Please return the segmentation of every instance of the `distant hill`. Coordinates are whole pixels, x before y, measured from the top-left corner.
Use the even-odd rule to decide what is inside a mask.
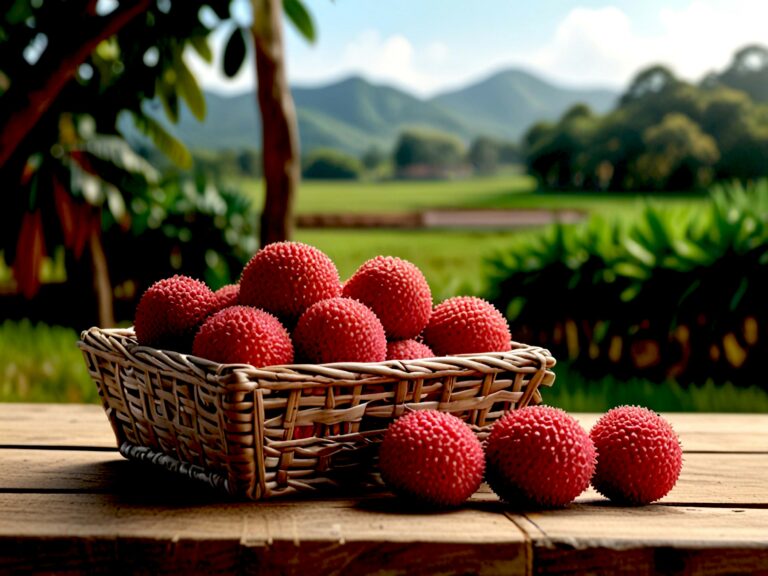
[[[605,113],[613,107],[618,96],[616,92],[602,89],[582,90],[564,88],[553,85],[528,72],[511,69],[493,75],[486,79],[459,90],[438,95],[430,101],[442,107],[462,118],[471,119],[473,128],[477,131],[517,141],[532,123],[541,120],[555,120],[574,104],[581,102],[587,104],[597,113]]]
[[[352,77],[318,88],[293,87],[293,95],[296,103],[303,153],[318,147],[330,147],[359,155],[372,146],[389,149],[404,128],[417,126],[454,133],[466,140],[483,134],[516,141],[532,123],[544,119],[556,119],[573,104],[583,101],[599,114],[608,111],[618,94],[607,90],[573,90],[555,86],[528,73],[517,70],[507,70],[475,84],[425,100],[393,87],[375,84],[359,77]],[[179,124],[171,128],[192,149],[222,149],[260,146],[260,130],[254,93],[229,96],[207,93],[208,115],[205,123],[199,123],[183,108]]]

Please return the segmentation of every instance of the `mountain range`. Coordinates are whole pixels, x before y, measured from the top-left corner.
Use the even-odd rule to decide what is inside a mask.
[[[580,102],[589,105],[595,112],[603,113],[612,108],[618,96],[617,92],[605,89],[572,89],[557,86],[530,73],[517,69],[509,69],[462,88],[422,99],[392,86],[376,84],[355,76],[320,87],[293,87],[292,91],[296,106],[303,154],[319,147],[328,147],[359,155],[374,146],[387,150],[391,148],[402,130],[409,127],[419,127],[453,133],[467,141],[479,135],[486,135],[506,140],[517,141],[533,123],[542,120],[555,120],[572,105]],[[208,92],[206,96],[208,111],[205,123],[197,122],[187,110],[182,110],[179,123],[170,129],[192,149],[259,148],[261,136],[255,95],[251,92],[233,96],[225,96]]]

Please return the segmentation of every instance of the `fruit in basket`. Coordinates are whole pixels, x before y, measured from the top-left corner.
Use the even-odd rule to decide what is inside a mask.
[[[262,310],[250,307],[237,305],[216,312],[204,322],[194,339],[193,354],[220,363],[243,363],[259,367],[293,363],[294,352],[293,345],[288,332],[276,317]]]
[[[561,409],[545,406],[531,406],[509,412],[494,423],[486,444],[486,479],[493,491],[502,499],[516,506],[530,506],[548,508],[563,507],[580,495],[588,486],[595,469],[595,448],[588,434],[577,421]]]
[[[620,406],[605,413],[593,427],[590,434],[597,450],[597,467],[592,483],[597,491],[617,503],[637,505],[648,504],[665,496],[675,485],[682,468],[682,449],[678,438],[669,422],[652,410],[635,406]]]
[[[139,344],[159,348],[168,348],[182,352],[189,350],[197,330],[204,320],[216,307],[216,296],[205,283],[186,276],[176,275],[175,276],[157,281],[144,292],[137,307],[134,323],[134,327]]]
[[[429,506],[458,506],[473,494],[481,484],[485,465],[481,443],[466,423],[452,414],[435,410],[423,410],[409,413],[401,417],[390,425],[380,446],[379,463],[382,476],[388,487],[399,496]]]
[[[511,350],[511,335],[506,319],[492,304],[478,297],[460,296],[447,299],[435,307],[424,333],[424,340],[438,356],[468,353],[478,353]]]
[[[387,345],[384,329],[380,321],[371,309],[356,300],[338,297],[318,302],[309,307],[300,318],[293,333],[293,337],[297,355],[301,360],[318,363],[343,362],[379,362],[385,360]]]
[[[216,311],[221,310],[228,307],[238,305],[239,303],[239,293],[240,289],[239,284],[230,284],[222,287],[215,291],[214,294],[216,298]]]
[[[432,300],[430,288],[422,272],[412,263],[396,257],[386,256],[378,256],[363,263],[344,285],[342,296],[358,300],[373,310],[381,321],[388,338],[392,340],[413,338],[420,334],[428,322],[432,311]]]
[[[436,356],[430,347],[413,339],[391,341],[387,343],[387,349],[386,360],[398,360],[428,358]]]
[[[245,266],[240,281],[240,304],[253,306],[268,311],[291,325],[313,304],[322,300],[340,296],[340,283],[338,271],[331,259],[317,248],[298,242],[278,242],[266,246],[258,251]]]

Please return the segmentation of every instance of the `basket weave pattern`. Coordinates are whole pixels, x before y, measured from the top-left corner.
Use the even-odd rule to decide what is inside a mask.
[[[101,397],[122,454],[130,458],[145,460],[254,500],[375,479],[376,448],[390,422],[408,410],[436,409],[458,415],[483,439],[492,423],[508,410],[541,401],[539,386],[552,386],[554,359],[547,350],[515,343],[509,352],[375,363],[345,363],[258,368],[238,364],[222,365],[192,356],[137,345],[133,330],[92,328],[82,333],[79,344]]]

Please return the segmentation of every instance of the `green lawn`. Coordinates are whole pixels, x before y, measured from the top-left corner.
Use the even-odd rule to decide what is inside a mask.
[[[705,194],[687,193],[627,194],[607,192],[594,193],[537,191],[535,182],[531,177],[520,174],[505,174],[497,176],[448,181],[303,181],[296,200],[296,213],[387,212],[410,212],[433,208],[521,208],[534,208],[555,210],[569,208],[598,213],[610,213],[635,210],[646,195],[655,202],[667,205],[682,205],[704,201]],[[241,180],[235,186],[253,199],[256,206],[260,206],[263,200],[263,183],[259,180]]]
[[[401,257],[414,263],[423,271],[431,287],[435,300],[441,300],[457,294],[477,294],[484,291],[484,266],[486,257],[508,246],[510,239],[521,232],[494,232],[444,231],[338,230],[330,229],[310,230],[297,230],[296,239],[318,247],[329,255],[337,265],[344,281],[366,260],[380,254]]]

